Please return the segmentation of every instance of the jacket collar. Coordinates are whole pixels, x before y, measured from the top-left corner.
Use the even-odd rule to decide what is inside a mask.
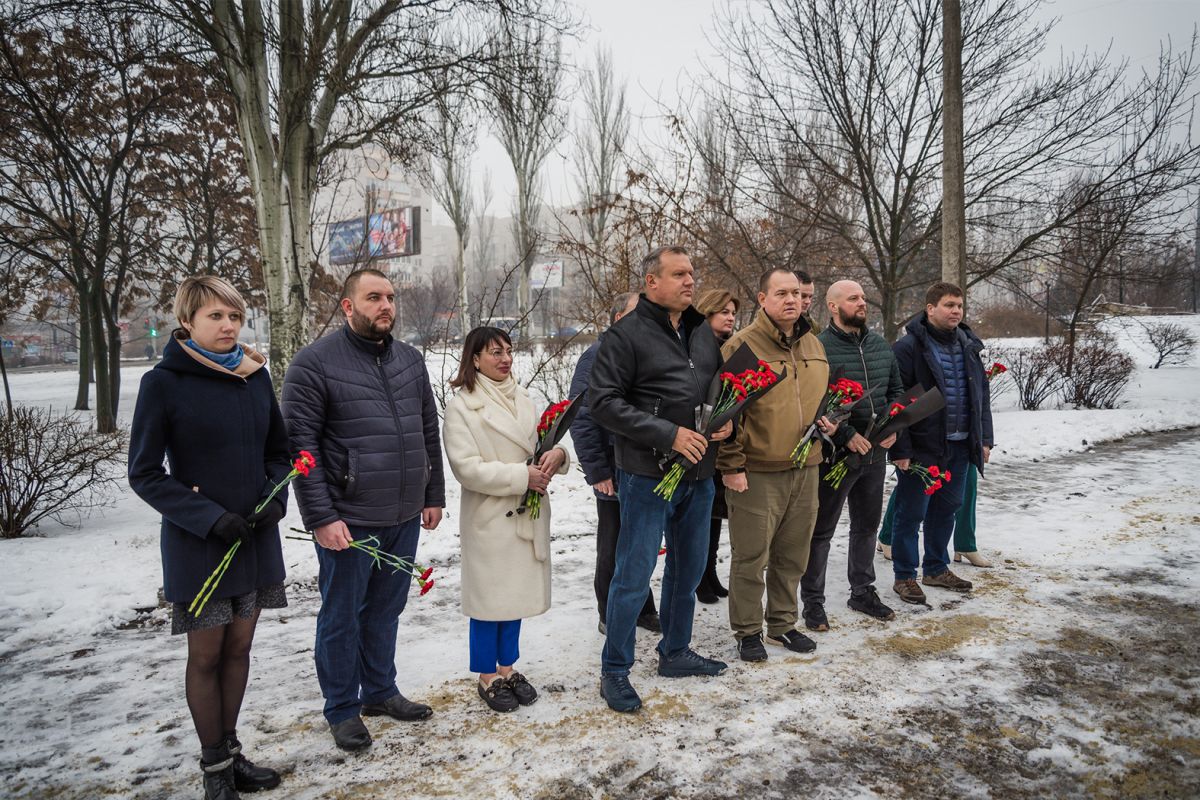
[[[386,334],[381,348],[379,342],[362,337],[353,331],[348,322],[343,324],[342,333],[352,346],[373,358],[379,357],[383,361],[389,360],[392,354],[393,337],[390,333]]]
[[[777,343],[785,350],[789,350],[807,334],[811,331],[811,322],[802,314],[796,321],[792,335],[788,336],[761,307],[755,316],[752,326],[756,326],[773,341]]]
[[[828,325],[828,330],[835,336],[843,340],[857,345],[865,341],[869,332],[867,329],[861,329],[859,333],[854,333],[845,331],[836,325],[831,319]]]
[[[244,355],[236,370],[230,370],[212,361],[190,347],[182,345],[189,337],[186,330],[176,328],[163,350],[162,359],[156,367],[175,372],[209,376],[222,375],[230,378],[244,380],[252,374],[265,366],[266,360],[264,356],[247,345],[241,344]]]
[[[908,322],[905,327],[906,332],[913,335],[923,346],[928,347],[933,338],[930,332],[927,312],[922,311]],[[955,331],[957,340],[965,347],[970,347],[977,351],[983,349],[983,342],[965,322],[960,322]]]
[[[670,312],[664,307],[648,299],[643,292],[639,297],[639,301],[635,309],[635,313],[641,314],[654,321],[670,332],[674,332],[670,320]],[[691,305],[680,314],[681,334],[685,342],[688,340],[692,331],[707,320]]]

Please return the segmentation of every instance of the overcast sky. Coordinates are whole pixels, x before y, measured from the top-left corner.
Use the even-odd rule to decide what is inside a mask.
[[[611,49],[616,73],[627,82],[628,102],[633,113],[647,118],[656,114],[656,97],[674,104],[682,87],[686,88],[688,74],[698,74],[705,62],[714,56],[706,33],[716,5],[708,0],[585,0],[581,3],[589,24],[583,35],[565,46],[574,63],[585,63],[598,44]],[[1185,47],[1200,19],[1200,3],[1195,0],[1055,0],[1044,5],[1043,16],[1060,20],[1049,40],[1046,58],[1055,63],[1061,53],[1112,50],[1114,58],[1129,58],[1132,68],[1152,67],[1160,47],[1168,38]],[[507,217],[514,185],[511,167],[497,140],[485,134],[475,161],[477,183],[486,167],[491,173],[494,193],[491,213]],[[557,205],[572,201],[569,137],[547,161],[545,172],[548,202]],[[440,210],[434,213],[439,222],[446,222]]]

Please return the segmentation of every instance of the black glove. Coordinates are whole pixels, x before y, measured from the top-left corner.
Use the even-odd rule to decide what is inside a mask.
[[[253,532],[246,520],[237,514],[226,512],[219,518],[210,531],[210,535],[219,539],[228,545],[232,545],[235,541],[251,536]]]
[[[246,522],[258,532],[275,526],[285,515],[284,505],[278,499],[272,499],[261,511],[253,513],[246,518]]]

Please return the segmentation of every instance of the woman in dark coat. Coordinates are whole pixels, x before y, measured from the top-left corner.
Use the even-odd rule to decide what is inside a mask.
[[[188,653],[185,683],[187,701],[200,742],[205,799],[236,800],[239,792],[276,787],[280,779],[275,771],[252,764],[242,754],[235,727],[248,679],[250,647],[261,608],[285,607],[283,562],[277,523],[285,515],[286,490],[280,492],[260,513],[253,510],[290,471],[286,432],[262,355],[236,341],[245,317],[245,303],[229,283],[212,275],[184,279],[175,298],[175,313],[181,325],[164,348],[162,360],[142,378],[132,424],[128,476],[132,489],[162,515],[161,546],[165,597],[172,603],[172,634],[187,633]],[[239,538],[242,542],[202,613],[192,614],[187,608],[230,547]]]
[[[712,604],[729,595],[728,591],[719,580],[716,569],[716,558],[723,520],[728,518],[725,496],[725,488],[719,473],[713,476],[715,490],[711,518],[710,535],[707,566],[696,592],[696,599],[701,603]],[[695,304],[695,309],[704,314],[719,342],[724,343],[732,334],[735,326],[739,303],[732,293],[724,289],[714,288],[703,292]]]

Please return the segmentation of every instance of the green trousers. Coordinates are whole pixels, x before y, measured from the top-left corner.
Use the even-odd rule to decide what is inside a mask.
[[[976,508],[978,473],[976,468],[973,464],[969,466],[963,504],[956,515],[953,544],[955,552],[965,553],[977,551],[976,535]],[[892,541],[892,527],[894,514],[895,492],[890,497],[878,537],[880,543],[891,546]]]

